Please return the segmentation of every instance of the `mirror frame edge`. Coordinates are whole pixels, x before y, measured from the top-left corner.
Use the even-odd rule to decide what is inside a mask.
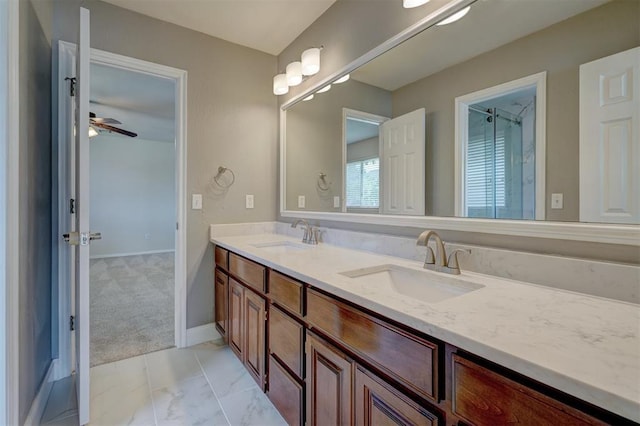
[[[351,72],[420,32],[440,21],[444,16],[474,3],[477,0],[453,0],[441,8],[374,48],[342,68],[323,79],[305,91],[282,104],[279,109],[280,188],[280,198],[279,209],[281,218],[299,218],[328,221],[397,227],[409,227],[423,229],[434,229],[522,237],[566,240],[625,245],[640,247],[640,226],[636,225],[574,222],[505,220],[450,217],[366,214],[296,210],[286,210],[286,110],[325,85],[346,74]]]

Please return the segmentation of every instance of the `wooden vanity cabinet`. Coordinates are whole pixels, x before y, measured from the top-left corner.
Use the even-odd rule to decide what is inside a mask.
[[[250,374],[264,391],[266,378],[265,361],[265,333],[267,316],[265,299],[248,289],[244,289],[243,306],[243,315],[244,325],[243,330],[244,344],[243,353],[244,351],[243,361]]]
[[[215,327],[225,341],[227,341],[228,315],[227,311],[228,309],[228,276],[225,272],[218,268],[215,269],[215,279],[214,296],[215,298],[214,309]]]
[[[239,359],[243,360],[244,346],[243,332],[244,326],[243,305],[244,307],[244,288],[239,282],[232,278],[229,278],[228,285],[228,293],[229,297],[228,308],[228,342],[231,348],[238,357]]]

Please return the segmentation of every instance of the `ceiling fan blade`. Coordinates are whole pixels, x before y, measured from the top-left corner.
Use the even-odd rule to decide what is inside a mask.
[[[133,137],[137,137],[138,135],[139,134],[133,132],[122,129],[102,123],[93,123],[95,126],[109,131],[121,134],[126,136]]]

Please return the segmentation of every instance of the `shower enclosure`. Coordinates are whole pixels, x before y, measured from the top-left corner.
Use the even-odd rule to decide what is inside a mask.
[[[493,103],[469,105],[468,130],[468,141],[466,159],[466,196],[467,216],[479,218],[535,219],[535,145],[534,132],[535,110],[531,107],[533,100],[525,105],[509,103],[510,109],[521,109],[517,114],[495,106],[499,103],[497,98]]]

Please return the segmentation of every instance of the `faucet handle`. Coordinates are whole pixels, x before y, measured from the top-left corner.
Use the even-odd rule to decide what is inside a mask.
[[[318,244],[319,233],[319,229],[315,227],[311,227],[310,231],[309,232],[309,236],[308,243],[311,244],[315,245]]]
[[[447,267],[451,269],[458,270],[459,272],[459,264],[457,255],[459,252],[463,252],[469,254],[471,253],[471,250],[467,249],[456,249],[452,252],[451,252],[448,258],[447,263]]]

